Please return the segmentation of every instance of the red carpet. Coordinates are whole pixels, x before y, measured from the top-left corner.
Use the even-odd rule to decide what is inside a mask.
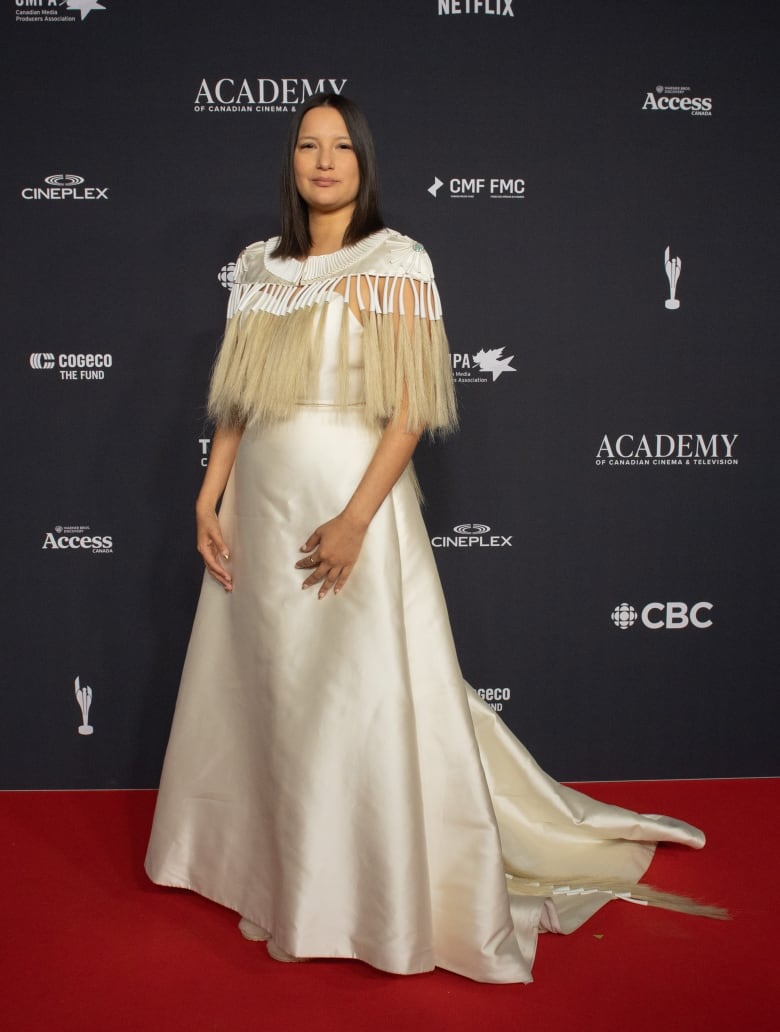
[[[481,985],[442,971],[407,978],[384,975],[354,961],[322,961],[286,966],[269,960],[262,945],[245,942],[237,932],[235,915],[190,893],[156,888],[146,881],[142,864],[154,800],[153,792],[0,793],[0,822],[5,836],[0,861],[3,901],[1,1025],[12,1032],[136,1032],[243,1032],[247,1030],[370,1032],[377,1030],[500,1030],[630,1032],[684,1030],[769,1030],[780,1022],[777,934],[771,918],[777,907],[778,780],[718,781],[577,785],[597,797],[642,811],[672,813],[704,828],[710,841],[700,854],[677,847],[661,847],[647,879],[658,886],[728,906],[734,919],[723,923],[614,901],[572,937],[541,936],[532,985]]]

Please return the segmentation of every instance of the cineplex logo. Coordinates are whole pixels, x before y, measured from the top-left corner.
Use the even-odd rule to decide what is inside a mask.
[[[481,350],[475,354],[451,352],[450,359],[454,380],[459,383],[481,383],[494,382],[504,373],[518,371],[511,365],[515,356],[511,355],[504,357],[504,347],[487,351]]]
[[[92,11],[106,11],[105,5],[95,0],[15,0],[17,22],[36,23],[69,22],[83,21]],[[80,20],[75,16],[80,13]]]
[[[42,550],[75,551],[89,551],[93,554],[113,554],[113,536],[104,534],[98,535],[92,534],[88,525],[75,525],[71,526],[57,525],[53,530],[45,532]]]
[[[204,78],[198,87],[194,101],[194,111],[214,113],[253,112],[292,112],[315,93],[326,92],[341,94],[348,80],[344,78],[322,78],[315,80],[304,78],[274,78],[238,79],[226,77],[210,81]]]
[[[113,366],[113,356],[108,353],[99,354],[91,353],[61,353],[57,355],[50,353],[31,353],[29,357],[29,366],[36,371],[52,371],[56,366],[61,380],[68,381],[84,380],[89,381],[105,380],[106,371]]]
[[[681,602],[651,602],[643,606],[640,614],[632,604],[624,602],[615,607],[611,614],[612,623],[622,631],[633,627],[640,619],[643,626],[651,630],[678,630],[692,627],[696,629],[709,629],[712,625],[711,613],[714,607],[711,602],[701,601],[691,605]]]
[[[513,6],[514,0],[438,0],[438,15],[442,16],[466,14],[481,14],[514,17]]]
[[[688,96],[692,88],[688,86],[669,86],[657,85],[654,92],[649,90],[646,94],[642,109],[646,111],[663,112],[685,112],[691,115],[708,117],[712,116],[713,101],[711,97]]]
[[[26,187],[21,190],[21,197],[26,200],[61,201],[85,201],[108,200],[109,187],[84,186],[85,180],[83,176],[72,174],[58,174],[45,177],[43,187]]]
[[[738,465],[739,461],[734,452],[739,434],[640,434],[625,433],[617,435],[604,435],[597,450],[595,461],[596,466],[655,466],[668,465],[687,466]]]
[[[480,198],[499,199],[512,199],[519,200],[525,198],[526,182],[523,178],[511,177],[507,178],[499,177],[452,177],[447,180],[448,196],[452,199],[476,199]],[[439,191],[446,183],[436,175],[433,182],[427,189],[434,198],[438,198]]]
[[[491,529],[488,525],[469,523],[454,526],[452,536],[436,536],[431,538],[431,543],[434,548],[497,548],[512,547],[512,536],[490,534]]]

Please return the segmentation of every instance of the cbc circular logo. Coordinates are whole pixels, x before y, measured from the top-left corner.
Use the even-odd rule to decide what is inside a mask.
[[[83,184],[85,181],[84,177],[73,174],[58,174],[50,176],[44,178],[45,183],[52,186],[73,187]]]
[[[456,535],[481,535],[489,532],[491,528],[487,525],[472,523],[468,523],[455,526],[453,529]]]
[[[621,603],[611,612],[611,618],[616,627],[623,630],[633,627],[639,619],[642,625],[649,630],[678,630],[687,628],[704,629],[712,627],[711,613],[714,607],[713,602],[701,601],[690,604],[678,601],[661,602],[653,601],[644,605],[640,613],[629,603]]]
[[[41,370],[52,369],[55,364],[55,356],[51,353],[32,353],[29,358],[29,363],[32,369],[37,370]]]
[[[228,290],[232,289],[234,281],[234,275],[236,266],[236,262],[229,262],[221,268],[218,274],[218,280],[222,287]]]
[[[638,615],[633,606],[628,603],[621,603],[612,612],[611,617],[616,626],[622,630],[627,629],[633,626],[637,619]]]

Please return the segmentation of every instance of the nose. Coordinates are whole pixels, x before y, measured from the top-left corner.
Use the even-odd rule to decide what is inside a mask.
[[[317,167],[321,169],[328,169],[333,167],[332,149],[323,147],[319,152],[318,156]]]

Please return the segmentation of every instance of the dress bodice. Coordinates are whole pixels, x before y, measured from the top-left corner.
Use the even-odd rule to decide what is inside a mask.
[[[346,367],[347,385],[345,403],[350,406],[359,405],[365,403],[365,383],[362,339],[363,328],[356,316],[349,309],[343,297],[335,292],[331,298],[317,309],[312,331],[312,345],[317,361],[317,370],[310,386],[304,386],[297,399],[297,404],[342,405],[341,381],[342,369],[340,358],[342,325],[346,315]]]

